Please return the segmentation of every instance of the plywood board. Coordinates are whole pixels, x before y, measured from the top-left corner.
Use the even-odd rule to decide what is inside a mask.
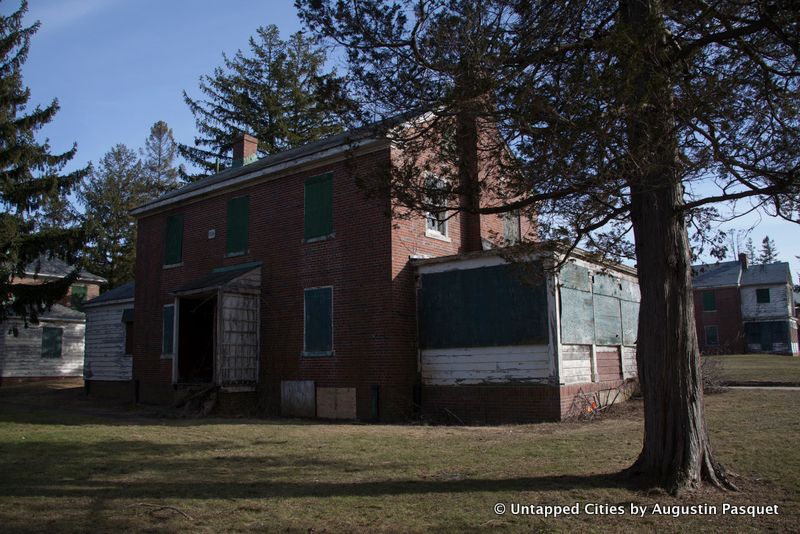
[[[314,381],[300,380],[294,381],[281,381],[281,415],[289,417],[314,417],[316,413],[315,385]]]
[[[356,419],[356,388],[343,388],[321,387],[316,390],[317,417],[329,419]]]

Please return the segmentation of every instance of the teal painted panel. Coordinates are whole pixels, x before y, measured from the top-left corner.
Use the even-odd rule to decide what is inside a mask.
[[[420,348],[425,349],[469,347],[547,344],[549,339],[546,290],[543,280],[536,282],[526,278],[523,272],[513,264],[422,275],[418,301]],[[535,271],[541,272],[541,264],[534,264]]]
[[[621,297],[622,293],[621,280],[605,273],[597,273],[594,275],[593,288],[593,293],[613,297]]]
[[[635,302],[640,302],[641,298],[640,293],[640,289],[638,284],[625,279],[620,279],[620,283],[622,287],[621,292],[621,298],[628,301]]]
[[[182,241],[184,225],[184,219],[183,214],[177,214],[168,217],[166,223],[165,248],[164,265],[171,265],[181,263],[182,259]]]
[[[613,345],[622,344],[622,338],[620,302],[617,298],[599,294],[594,294],[594,303],[595,337],[597,345]]]
[[[561,343],[566,344],[593,344],[595,335],[595,329],[592,296],[590,292],[573,289],[563,286],[560,290],[561,302]]]
[[[62,345],[63,329],[58,327],[50,327],[46,326],[42,328],[42,337],[41,358],[62,358]]]
[[[163,306],[162,321],[162,354],[173,354],[174,323],[174,305]]]
[[[591,277],[590,272],[586,267],[579,266],[571,262],[567,262],[561,269],[559,273],[559,280],[562,287],[581,290],[587,292],[591,292]]]
[[[640,306],[638,302],[624,301],[620,301],[621,306],[622,326],[622,333],[623,345],[632,346],[636,344],[638,333],[638,319]]]

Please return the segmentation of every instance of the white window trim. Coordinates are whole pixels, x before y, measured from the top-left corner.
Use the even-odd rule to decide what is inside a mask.
[[[449,236],[449,221],[450,217],[449,210],[445,209],[437,213],[443,213],[443,220],[440,221],[438,216],[433,212],[429,211],[425,213],[425,236],[447,242],[451,242],[451,238]],[[434,174],[432,173],[427,173],[425,179],[426,189],[429,180],[437,182],[444,185],[446,182]],[[437,220],[436,224],[437,228],[429,228],[429,224],[431,220]],[[437,230],[440,225],[443,229],[443,231]]]
[[[328,285],[324,286],[317,286],[305,288],[303,290],[303,349],[301,355],[303,357],[326,357],[335,355],[334,336],[334,293],[332,285]],[[306,347],[306,301],[305,296],[307,291],[319,290],[320,289],[330,289],[331,293],[331,301],[330,305],[331,309],[331,350],[327,351],[308,351]]]

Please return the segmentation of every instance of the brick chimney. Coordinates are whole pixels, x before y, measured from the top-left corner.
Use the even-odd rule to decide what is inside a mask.
[[[748,269],[748,259],[746,254],[744,253],[739,253],[738,258],[739,256],[739,261],[743,269],[746,270]]]
[[[232,167],[240,167],[251,163],[257,160],[257,155],[258,139],[248,134],[244,133],[233,142],[232,146],[233,152],[232,156],[233,162]]]

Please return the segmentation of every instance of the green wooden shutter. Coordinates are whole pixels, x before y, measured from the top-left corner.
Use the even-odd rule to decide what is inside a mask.
[[[180,264],[182,260],[182,243],[184,220],[183,214],[168,216],[166,225],[165,248],[164,265]]]
[[[174,305],[170,305],[165,307],[164,305],[162,317],[162,354],[173,354],[174,322]]]
[[[332,214],[332,173],[325,174],[307,179],[305,183],[304,210],[304,220],[305,226],[304,237],[308,239],[330,235],[333,231]]]
[[[716,304],[715,293],[712,291],[704,291],[703,294],[703,311],[716,311]]]
[[[63,331],[61,328],[53,327],[42,327],[42,345],[41,358],[61,358],[62,354],[62,341]]]
[[[765,288],[763,289],[757,289],[756,292],[757,299],[757,303],[770,303],[770,295],[769,288]]]
[[[332,351],[332,288],[325,288],[308,289],[304,291],[305,300],[305,351],[311,353],[324,353]]]
[[[230,199],[227,205],[227,222],[226,255],[237,255],[246,253],[248,244],[249,206],[249,196],[243,196]]]
[[[84,285],[73,285],[71,289],[70,301],[73,308],[80,310],[84,301],[86,300],[87,294],[87,287]]]

